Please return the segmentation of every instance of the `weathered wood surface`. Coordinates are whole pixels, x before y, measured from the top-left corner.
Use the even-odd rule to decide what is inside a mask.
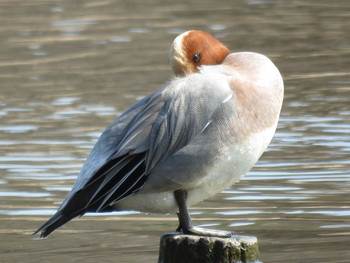
[[[235,235],[228,238],[223,238],[204,236],[199,236],[176,233],[167,233],[162,236],[160,242],[159,260],[158,263],[224,263],[247,262],[253,262],[257,260],[259,254],[257,238],[253,236],[243,236]]]

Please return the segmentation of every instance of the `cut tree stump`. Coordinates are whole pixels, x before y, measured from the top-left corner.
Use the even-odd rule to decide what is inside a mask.
[[[257,238],[253,236],[242,236],[236,235],[226,238],[190,235],[178,233],[166,233],[161,237],[160,244],[159,259],[158,263],[219,263],[252,262],[257,261],[259,253]]]

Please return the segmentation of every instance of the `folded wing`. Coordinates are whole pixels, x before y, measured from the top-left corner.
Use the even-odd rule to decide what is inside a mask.
[[[55,215],[35,232],[42,232],[41,237],[45,237],[57,228],[73,218],[82,215],[87,212],[109,211],[115,203],[124,198],[139,191],[147,181],[148,176],[154,168],[162,164],[166,159],[191,142],[193,138],[204,131],[211,122],[211,118],[226,99],[232,96],[232,91],[228,86],[227,81],[222,82],[223,88],[211,77],[206,78],[200,74],[193,74],[185,78],[176,79],[161,89],[138,102],[111,124],[103,133],[90,154],[72,190]]]

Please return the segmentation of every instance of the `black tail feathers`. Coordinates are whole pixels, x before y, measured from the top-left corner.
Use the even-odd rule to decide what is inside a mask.
[[[55,230],[72,219],[78,215],[70,216],[72,215],[67,216],[61,213],[61,211],[58,211],[57,213],[53,215],[50,219],[37,230],[32,234],[34,235],[40,232],[41,232],[40,238],[44,238],[46,237]]]

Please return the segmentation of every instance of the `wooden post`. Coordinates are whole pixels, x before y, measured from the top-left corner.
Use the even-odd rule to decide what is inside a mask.
[[[161,237],[160,244],[159,259],[158,263],[224,263],[247,262],[257,261],[259,252],[258,247],[257,238],[253,236],[241,236],[235,235],[228,238],[223,238],[204,236],[189,235],[178,233],[166,233]]]

